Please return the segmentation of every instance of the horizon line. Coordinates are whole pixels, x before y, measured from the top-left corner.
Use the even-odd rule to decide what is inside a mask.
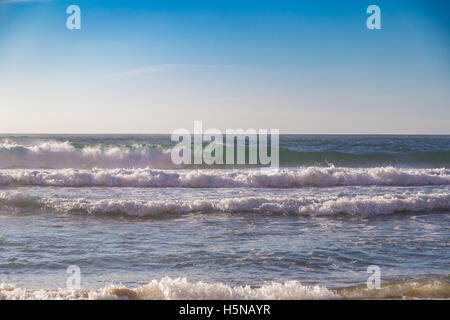
[[[340,135],[375,135],[398,136],[404,136],[408,135],[413,136],[449,136],[450,132],[448,133],[280,133],[279,136],[288,135],[333,135],[337,136]],[[108,132],[106,133],[101,133],[97,132],[97,133],[92,132],[92,133],[87,132],[81,133],[28,133],[24,132],[10,133],[1,133],[0,131],[0,135],[170,135],[173,133],[123,133],[125,132],[113,133]],[[227,135],[224,132],[223,135]]]

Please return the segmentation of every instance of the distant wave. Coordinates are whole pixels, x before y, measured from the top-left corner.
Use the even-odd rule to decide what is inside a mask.
[[[373,151],[365,152],[355,152],[351,153],[347,152],[330,151],[303,152],[280,149],[280,162],[281,166],[296,166],[294,165],[311,166],[332,164],[336,166],[347,167],[363,167],[386,166],[403,166],[427,168],[450,167],[450,150],[428,151],[390,152]]]
[[[73,168],[80,169],[103,168],[148,168],[163,169],[178,168],[172,162],[170,157],[171,145],[150,145],[144,144],[122,145],[96,145],[78,144],[70,142],[50,141],[35,141],[31,144],[21,144],[5,140],[0,143],[0,168],[58,169]],[[428,168],[450,167],[450,150],[428,151],[394,152],[382,152],[350,153],[334,151],[321,151],[313,152],[297,151],[280,148],[280,166],[285,167],[308,166],[327,166],[331,164],[342,167],[406,166]],[[205,164],[203,168],[209,168]]]
[[[0,284],[0,300],[58,300],[62,299],[69,300],[103,300],[107,299],[124,300],[238,300],[291,300],[314,299],[381,299],[424,298],[446,299],[450,298],[450,284],[444,281],[432,280],[411,280],[393,283],[383,284],[380,290],[368,290],[366,286],[360,286],[338,289],[330,289],[317,285],[304,285],[294,280],[281,283],[276,282],[268,283],[259,287],[243,286],[232,286],[222,283],[190,282],[185,278],[175,278],[165,277],[160,280],[153,280],[148,284],[135,288],[128,288],[122,285],[110,285],[101,289],[85,290],[67,290],[59,289],[49,290],[41,289],[35,290],[25,289],[6,283]]]
[[[176,167],[171,163],[170,151],[157,146],[143,146],[139,145],[127,146],[76,146],[69,142],[59,142],[50,141],[46,142],[42,142],[32,145],[23,145],[6,142],[0,143],[0,168],[52,168],[56,169],[67,168],[72,168],[87,169],[96,167],[105,168],[143,168],[147,167],[160,168],[172,168]]]
[[[88,187],[174,187],[197,188],[230,188],[241,187],[264,188],[292,188],[315,187],[352,186],[412,186],[435,185],[450,185],[450,169],[403,169],[391,167],[367,168],[306,167],[308,168],[269,170],[250,169],[234,170],[209,170],[205,169],[193,170],[186,170],[126,169],[102,169],[80,170],[73,169],[43,170],[18,169],[14,170],[0,170],[0,185],[41,186]]]
[[[40,197],[25,195],[19,192],[0,192],[0,207],[6,207],[46,209],[64,213],[111,214],[121,214],[140,217],[177,215],[193,213],[259,213],[316,216],[331,216],[342,214],[356,216],[369,216],[407,212],[427,212],[450,209],[450,193],[417,194],[397,193],[374,196],[369,195],[343,196],[318,195],[293,198],[263,197],[241,197],[217,199],[177,200],[149,200],[107,199],[95,200],[83,198],[60,198]]]

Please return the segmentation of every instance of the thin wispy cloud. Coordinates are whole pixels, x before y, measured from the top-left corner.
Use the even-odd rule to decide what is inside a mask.
[[[133,69],[124,72],[118,75],[121,76],[132,76],[137,75],[146,74],[177,69],[195,66],[197,65],[189,64],[163,64],[159,65],[156,65],[145,67]]]
[[[200,68],[209,68],[226,67],[224,66],[213,65],[199,64],[163,64],[159,65],[156,65],[139,68],[133,69],[128,70],[121,73],[115,74],[115,76],[122,77],[134,76],[151,74],[153,73],[169,71],[185,69]]]

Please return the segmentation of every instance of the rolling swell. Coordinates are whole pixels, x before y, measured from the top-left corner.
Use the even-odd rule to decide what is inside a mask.
[[[324,195],[302,196],[296,198],[280,197],[234,197],[218,199],[172,200],[105,199],[97,200],[82,198],[60,198],[42,197],[25,195],[19,192],[1,192],[0,197],[0,207],[5,208],[48,210],[63,213],[82,213],[95,215],[114,214],[143,217],[179,215],[195,213],[196,214],[228,213],[235,214],[247,213],[262,214],[282,214],[306,216],[328,216],[345,215],[361,217],[394,214],[404,212],[428,212],[445,211],[450,209],[450,193],[417,194],[399,193],[388,193],[381,195],[362,195],[352,196]]]
[[[301,165],[304,166],[326,166],[331,164],[342,167],[362,167],[385,166],[396,166],[419,167],[424,168],[428,167],[432,168],[445,167],[449,167],[450,163],[450,151],[442,150],[444,151],[402,152],[379,152],[357,153],[352,153],[333,151],[305,152],[300,152],[281,149],[280,152],[280,164],[285,167]]]
[[[144,168],[148,167],[158,169],[180,168],[171,162],[171,149],[174,145],[166,144],[85,144],[68,141],[34,141],[30,143],[21,143],[5,141],[0,144],[0,169],[21,168],[39,169],[41,168],[54,169],[75,168],[80,169],[103,168]],[[450,167],[450,150],[410,150],[403,152],[397,152],[375,151],[369,148],[362,150],[321,150],[313,151],[305,150],[297,151],[287,146],[281,146],[280,151],[280,166],[285,167],[310,166],[327,166],[331,164],[341,167],[364,167],[389,166],[398,166],[426,168]],[[231,165],[215,165],[214,168],[229,167]],[[210,166],[203,165],[196,167],[211,168]],[[247,146],[246,153],[248,154],[251,147]]]

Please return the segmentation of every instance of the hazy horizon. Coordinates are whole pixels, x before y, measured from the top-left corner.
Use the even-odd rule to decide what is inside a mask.
[[[76,136],[78,135],[82,136],[95,135],[101,136],[103,135],[107,136],[109,135],[113,136],[120,135],[136,136],[143,135],[165,135],[169,136],[173,133],[164,132],[158,133],[157,132],[151,133],[132,133],[128,132],[108,133],[97,132],[93,133],[86,132],[86,133],[69,132],[63,133],[59,132],[51,133],[28,133],[24,132],[10,133],[6,132],[2,133],[0,131],[0,136],[17,136],[21,135],[30,136],[62,136],[66,135],[68,136],[72,135]],[[423,133],[425,134],[417,133],[280,133],[280,136],[288,136],[292,135],[305,136],[450,136],[450,134],[442,133]],[[228,128],[231,129],[244,129],[242,128]],[[187,127],[182,129],[188,129]]]

